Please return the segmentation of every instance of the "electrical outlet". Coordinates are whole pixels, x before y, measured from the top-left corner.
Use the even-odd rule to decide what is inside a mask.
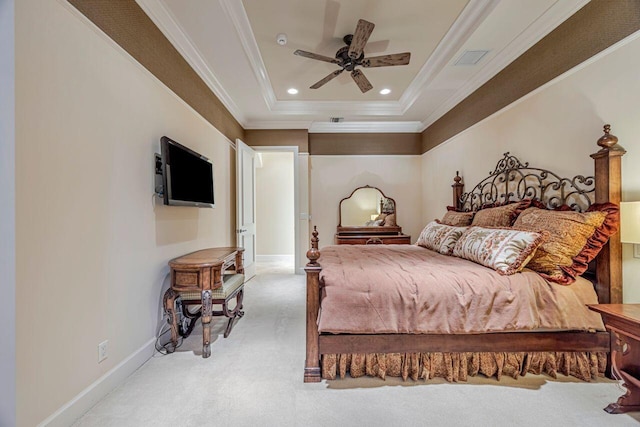
[[[635,244],[633,245],[634,249],[634,258],[640,258],[640,244]]]
[[[108,340],[104,341],[98,345],[98,363],[102,362],[104,360],[108,357]]]

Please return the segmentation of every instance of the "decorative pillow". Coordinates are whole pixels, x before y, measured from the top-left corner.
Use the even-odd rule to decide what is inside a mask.
[[[616,205],[609,203],[592,205],[585,213],[570,211],[557,211],[545,210],[533,207],[526,210],[519,216],[514,225],[515,228],[530,230],[545,230],[549,232],[550,236],[549,240],[542,244],[527,266],[540,274],[548,280],[562,284],[570,284],[574,282],[575,278],[585,272],[589,262],[594,259],[611,235],[617,232],[619,225],[619,209]]]
[[[509,275],[514,274],[522,270],[533,256],[536,250],[547,236],[542,233],[521,230],[486,228],[473,226],[468,228],[458,240],[453,250],[453,255],[462,258],[472,261],[493,269],[502,275]]]
[[[396,221],[396,217],[395,212],[394,214],[390,214],[385,217],[384,224],[382,225],[387,226],[397,226]]]
[[[460,237],[467,229],[469,227],[455,227],[438,223],[434,221],[426,226],[421,233],[416,243],[418,245],[438,252],[450,256],[457,241]]]
[[[385,219],[387,216],[388,215],[384,213],[380,213],[375,219],[376,221],[380,221],[380,224],[378,225],[384,225],[385,221]]]
[[[383,220],[370,220],[365,223],[365,226],[380,226],[383,224]]]
[[[467,226],[471,225],[472,220],[475,212],[465,212],[447,211],[444,216],[440,222],[441,224],[460,227]]]
[[[524,200],[519,202],[509,203],[501,206],[491,207],[485,207],[475,213],[471,225],[483,227],[508,227],[512,226],[519,214],[531,205],[531,200]]]

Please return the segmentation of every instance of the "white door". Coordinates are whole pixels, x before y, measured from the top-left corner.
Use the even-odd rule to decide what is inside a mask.
[[[254,276],[256,268],[255,263],[256,254],[255,239],[256,230],[255,209],[255,160],[256,152],[240,140],[236,139],[236,157],[237,219],[236,223],[237,245],[245,249],[244,256],[244,265],[246,280]]]

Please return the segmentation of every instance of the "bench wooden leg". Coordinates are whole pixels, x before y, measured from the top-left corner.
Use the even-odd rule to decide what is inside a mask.
[[[203,327],[203,347],[202,358],[207,358],[211,355],[210,342],[210,326],[212,314],[212,296],[210,290],[205,290],[207,291],[202,291],[202,315],[201,319]]]
[[[235,324],[236,319],[240,318],[244,315],[244,311],[242,309],[243,293],[243,289],[240,289],[236,296],[236,304],[233,310],[229,310],[227,305],[228,301],[223,302],[223,314],[230,319],[229,320],[226,329],[224,333],[224,338],[228,337],[232,329]]]
[[[166,314],[168,318],[168,322],[170,326],[171,334],[171,343],[174,345],[171,347],[167,347],[167,352],[170,353],[174,352],[178,344],[178,329],[177,318],[175,310],[175,301],[178,295],[173,289],[169,288],[164,295],[164,309]]]

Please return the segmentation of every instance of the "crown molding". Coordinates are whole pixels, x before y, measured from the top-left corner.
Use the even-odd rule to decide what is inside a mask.
[[[403,113],[409,109],[431,82],[461,48],[464,44],[480,25],[495,8],[500,2],[500,0],[471,0],[466,6],[430,56],[414,79],[402,95],[399,101],[403,108]]]
[[[422,121],[421,132],[449,111],[530,48],[576,12],[587,4],[591,0],[562,0],[557,2],[546,11],[511,42],[489,60],[478,73],[444,102],[431,114]]]
[[[155,0],[135,0],[138,4],[189,64],[203,80],[238,122],[244,127],[247,120],[244,114],[236,104],[212,71],[195,45],[178,23],[171,11],[166,8],[162,2]]]
[[[294,115],[315,114],[322,112],[330,113],[332,115],[348,115],[352,116],[359,115],[374,115],[397,116],[404,114],[402,106],[398,101],[375,101],[371,102],[347,101],[278,101],[271,109],[272,112],[277,113]]]
[[[241,0],[218,0],[225,14],[233,25],[239,38],[246,56],[250,62],[251,68],[258,82],[261,92],[263,98],[270,110],[277,100],[267,73],[266,67],[263,61],[247,15]]]
[[[338,123],[305,121],[257,121],[249,123],[245,129],[250,130],[261,130],[270,129],[274,130],[291,129],[301,129],[308,130],[309,133],[419,133],[422,125],[421,121],[413,121],[377,122],[373,121],[361,122],[346,122]]]
[[[312,121],[286,121],[257,121],[249,122],[245,128],[245,130],[259,130],[270,129],[270,130],[299,129],[308,130],[314,122]]]
[[[320,122],[313,122],[309,129],[309,133],[418,133],[422,123],[418,121],[374,122],[369,121],[367,122],[344,122],[340,123]]]

